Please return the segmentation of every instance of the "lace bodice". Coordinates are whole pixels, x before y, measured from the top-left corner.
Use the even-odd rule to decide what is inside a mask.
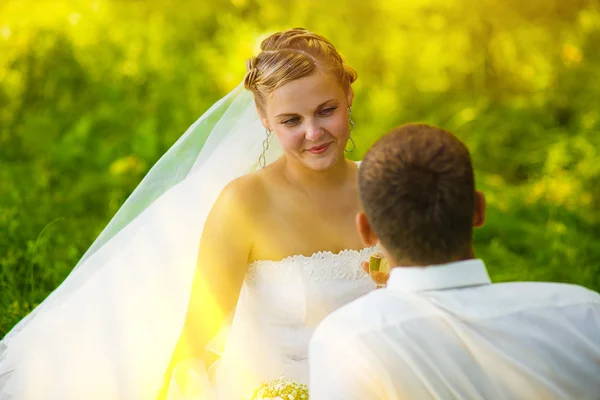
[[[372,248],[366,248],[360,251],[347,249],[337,253],[333,253],[329,251],[322,251],[315,253],[311,256],[297,255],[287,257],[280,261],[272,261],[268,260],[256,261],[249,265],[245,281],[249,285],[255,284],[256,280],[268,280],[274,283],[289,283],[294,279],[303,278],[316,281],[326,279],[336,280],[337,279],[364,279],[368,275],[360,268],[360,261],[364,260],[375,250]],[[299,270],[302,274],[296,274]]]
[[[367,260],[376,248],[367,248],[362,250],[345,250],[339,253],[319,252],[309,256],[296,255],[277,261],[256,261],[249,266],[222,357],[217,372],[217,381],[221,398],[243,398],[264,380],[275,379],[282,376],[304,383],[308,383],[308,343],[317,325],[331,312],[374,289],[375,285],[362,269],[359,262]],[[236,388],[230,384],[237,381]]]

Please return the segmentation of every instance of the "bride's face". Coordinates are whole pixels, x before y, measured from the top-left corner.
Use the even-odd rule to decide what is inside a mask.
[[[345,147],[349,137],[348,109],[351,105],[353,93],[349,89],[347,94],[340,83],[332,75],[317,72],[309,76],[289,82],[273,92],[267,100],[263,123],[273,131],[280,143],[287,157],[291,157],[308,167],[315,170],[325,170],[331,167],[343,156]]]

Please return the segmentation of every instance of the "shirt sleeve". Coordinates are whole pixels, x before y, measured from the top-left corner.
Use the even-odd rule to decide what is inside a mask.
[[[368,350],[360,341],[360,337],[347,333],[343,334],[341,325],[336,327],[335,322],[326,320],[317,330],[313,336],[309,349],[309,366],[310,382],[309,387],[311,400],[342,400],[387,399],[378,386],[378,376],[377,365],[367,361],[369,357]]]

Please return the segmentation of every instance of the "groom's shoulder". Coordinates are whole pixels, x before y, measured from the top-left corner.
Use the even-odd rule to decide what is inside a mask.
[[[529,309],[553,307],[560,308],[580,305],[585,306],[600,307],[600,294],[584,287],[572,284],[545,282],[508,282],[481,286],[448,293],[442,292],[432,293],[434,297],[452,307],[458,306],[463,314],[474,317],[479,315],[508,314]],[[393,326],[399,326],[405,323],[430,316],[429,312],[424,308],[416,305],[414,296],[408,296],[398,291],[384,289],[374,291],[343,306],[324,319],[315,332],[315,338],[329,338],[334,337],[338,340],[350,339]],[[469,304],[467,308],[461,307],[462,303]]]
[[[600,294],[594,291],[582,286],[574,284],[553,282],[508,282],[504,283],[497,283],[490,286],[491,291],[503,295],[508,301],[509,297],[513,302],[525,302],[530,305],[546,304],[559,306],[588,303],[591,304],[600,304]]]
[[[313,337],[320,338],[335,337],[340,340],[348,339],[353,336],[360,336],[380,329],[386,326],[393,325],[421,317],[419,310],[411,306],[410,302],[401,296],[394,295],[393,292],[384,289],[374,291],[351,302],[341,307],[326,317],[317,328]]]

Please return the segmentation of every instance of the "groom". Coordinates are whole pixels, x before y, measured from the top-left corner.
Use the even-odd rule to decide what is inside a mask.
[[[364,212],[357,216],[358,231],[367,246],[379,243],[392,268],[386,289],[374,291],[334,312],[317,329],[310,344],[310,400],[430,399],[600,399],[600,295],[579,286],[553,283],[523,282],[492,284],[483,261],[475,258],[472,245],[472,229],[484,223],[484,195],[475,190],[471,160],[467,148],[452,134],[432,126],[412,124],[393,129],[369,150],[360,166],[359,183]]]

